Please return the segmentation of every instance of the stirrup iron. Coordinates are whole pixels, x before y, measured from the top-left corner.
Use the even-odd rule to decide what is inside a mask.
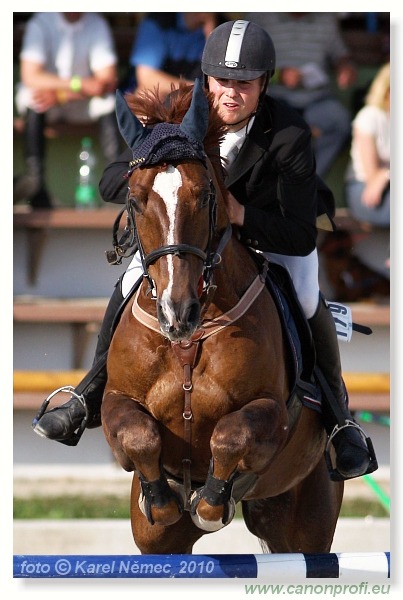
[[[43,402],[38,412],[32,422],[33,429],[44,414],[51,400],[59,393],[67,393],[72,396],[81,403],[85,411],[85,416],[77,430],[68,440],[56,440],[68,446],[73,446],[77,445],[86,427],[89,417],[89,413],[84,396],[77,394],[72,386],[63,386],[53,391]]]
[[[343,425],[336,424],[329,436],[325,450],[325,458],[331,481],[343,481],[347,479],[340,473],[335,465],[333,465],[330,454],[330,448],[332,441],[340,431],[348,427],[353,427],[358,430],[367,447],[370,458],[370,462],[366,471],[363,475],[369,474],[378,469],[378,465],[372,441],[366,434],[360,425],[351,419],[346,419]]]

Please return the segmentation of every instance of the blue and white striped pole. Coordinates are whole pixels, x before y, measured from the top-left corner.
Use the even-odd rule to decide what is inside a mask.
[[[334,578],[348,580],[385,580],[390,578],[390,552],[374,552],[368,553],[292,554],[178,555],[14,555],[14,578],[194,578],[237,578],[296,581],[313,578]]]

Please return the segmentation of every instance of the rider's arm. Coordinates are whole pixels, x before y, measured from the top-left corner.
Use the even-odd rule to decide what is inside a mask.
[[[110,202],[118,204],[124,204],[126,200],[128,187],[128,180],[125,176],[127,175],[129,164],[132,158],[132,152],[128,147],[119,157],[116,161],[107,166],[104,171],[99,184],[99,189],[101,196],[105,202]]]
[[[308,255],[316,246],[317,185],[314,159],[311,151],[308,133],[301,130],[296,137],[295,130],[285,143],[281,142],[274,156],[269,154],[262,168],[262,180],[247,189],[254,200],[245,203],[245,209],[243,225],[240,230],[241,238],[261,251],[300,256]],[[271,172],[273,177],[264,177]]]

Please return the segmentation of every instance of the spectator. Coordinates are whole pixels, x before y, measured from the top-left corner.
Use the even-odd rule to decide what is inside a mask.
[[[346,201],[349,209],[354,217],[359,220],[382,227],[390,227],[390,66],[388,62],[379,70],[373,81],[365,98],[364,106],[358,112],[353,121],[351,153],[351,158],[346,175]]]
[[[277,70],[269,91],[271,96],[282,100],[299,111],[312,129],[318,176],[323,178],[327,175],[338,155],[350,140],[351,115],[334,95],[331,84],[331,75],[335,72],[337,84],[340,89],[345,89],[356,81],[356,71],[350,60],[347,48],[340,34],[336,13],[249,13],[245,18],[258,23],[271,35],[276,49]]]
[[[346,203],[352,215],[358,220],[373,226],[369,235],[355,243],[354,252],[365,265],[385,277],[390,277],[389,255],[390,251],[390,64],[386,63],[378,72],[373,81],[365,98],[364,105],[358,112],[354,119],[352,132],[351,157],[346,174]]]
[[[193,84],[194,79],[202,76],[200,62],[206,38],[216,26],[226,20],[223,14],[208,12],[190,12],[186,13],[152,13],[147,15],[139,25],[129,63],[135,68],[135,85],[139,89],[155,89],[158,85],[161,96],[165,96],[170,93],[172,84],[178,85],[180,79]]]
[[[33,208],[52,207],[52,201],[47,189],[45,179],[45,141],[44,132],[45,124],[63,121],[70,123],[99,122],[100,136],[106,164],[116,159],[120,149],[120,139],[115,116],[115,91],[117,84],[117,59],[110,27],[98,13],[71,13],[44,12],[34,14],[27,23],[20,56],[21,81],[16,94],[16,107],[25,120],[24,145],[25,172],[14,181],[14,203],[26,199]]]

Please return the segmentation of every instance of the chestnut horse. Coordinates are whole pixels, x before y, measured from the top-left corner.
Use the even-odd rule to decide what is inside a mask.
[[[108,357],[108,379],[102,405],[103,430],[117,460],[125,470],[134,472],[131,496],[131,519],[134,541],[143,554],[192,553],[194,543],[206,533],[215,531],[231,522],[238,502],[242,503],[243,518],[249,530],[260,539],[263,550],[274,552],[329,552],[341,504],[344,483],[331,481],[324,457],[327,438],[320,415],[297,401],[291,402],[294,375],[277,306],[265,284],[267,264],[241,243],[232,231],[226,211],[222,168],[217,148],[224,127],[198,81],[194,86],[182,86],[163,104],[156,94],[146,93],[142,97],[117,95],[117,116],[122,135],[134,153],[128,174],[128,212],[133,211],[144,278],[134,297],[128,303],[114,333]]]

